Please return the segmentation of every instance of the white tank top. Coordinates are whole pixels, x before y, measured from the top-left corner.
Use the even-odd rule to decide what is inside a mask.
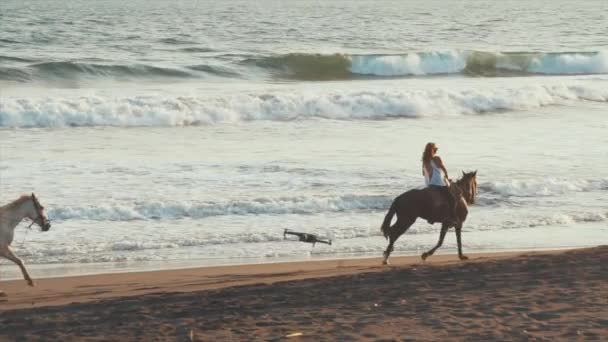
[[[429,176],[427,173],[426,167],[424,168],[425,172],[425,180],[427,185],[443,186],[447,186],[446,182],[445,181],[445,175],[442,169],[438,167],[437,166],[433,160],[432,159],[430,163],[432,170],[432,174]]]

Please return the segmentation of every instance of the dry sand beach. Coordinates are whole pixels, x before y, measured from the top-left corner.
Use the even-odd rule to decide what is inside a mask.
[[[380,341],[403,340],[439,341],[448,340],[510,340],[585,341],[600,340],[608,336],[608,245],[594,248],[563,251],[469,255],[472,260],[461,262],[453,255],[436,255],[424,264],[416,257],[395,257],[391,266],[379,267],[380,258],[268,264],[187,269],[137,273],[107,274],[38,280],[36,288],[27,288],[22,280],[0,283],[9,296],[0,305],[0,340],[167,340],[228,341],[233,340]]]

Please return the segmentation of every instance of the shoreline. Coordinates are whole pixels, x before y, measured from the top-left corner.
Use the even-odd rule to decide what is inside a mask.
[[[135,296],[158,292],[173,291],[181,292],[205,290],[255,284],[260,282],[269,284],[282,281],[371,272],[378,272],[397,267],[434,266],[449,265],[461,263],[456,254],[450,253],[438,253],[423,262],[418,255],[392,255],[389,266],[381,266],[382,257],[341,258],[317,260],[284,261],[269,263],[219,265],[150,270],[141,270],[120,272],[98,273],[41,278],[34,277],[35,287],[28,287],[22,278],[0,281],[0,287],[8,296],[5,302],[0,296],[0,310],[69,304],[71,301],[84,302],[100,300],[108,298]],[[554,254],[585,249],[585,248],[553,249],[538,251],[510,251],[504,252],[470,253],[468,263],[473,263],[517,257],[523,255]],[[82,290],[91,287],[111,287],[113,291],[94,291]],[[199,278],[198,283],[191,283],[189,279]],[[139,284],[142,286],[120,286],[125,284]],[[217,278],[225,280],[217,282]],[[146,285],[153,283],[154,287]]]
[[[27,288],[22,280],[0,284],[8,296],[0,304],[0,339],[26,339],[80,340],[104,338],[110,340],[188,340],[192,341],[227,340],[282,340],[291,336],[299,336],[299,340],[359,340],[363,341],[406,340],[599,340],[608,333],[608,245],[598,247],[557,251],[483,254],[469,254],[470,260],[462,262],[454,254],[433,256],[423,263],[416,257],[395,257],[391,266],[381,267],[379,258],[370,259],[249,265],[42,279],[36,288]]]
[[[88,276],[141,272],[172,271],[176,270],[221,267],[267,265],[287,263],[318,262],[344,260],[375,259],[382,259],[382,254],[362,253],[339,253],[331,256],[315,255],[306,257],[302,256],[271,258],[206,258],[116,262],[27,264],[27,259],[23,259],[33,279],[65,278],[65,277]],[[545,247],[529,248],[508,248],[466,249],[467,255],[515,253],[555,251],[561,251],[594,247],[586,245],[578,246]],[[22,280],[22,275],[17,265],[2,258],[0,262],[0,286],[3,282]],[[420,250],[415,252],[405,251],[392,253],[390,258],[401,257],[419,257],[424,251]],[[450,248],[445,249],[441,248],[435,252],[434,256],[456,255]]]

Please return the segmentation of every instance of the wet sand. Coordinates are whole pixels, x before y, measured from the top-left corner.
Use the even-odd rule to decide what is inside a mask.
[[[608,335],[608,245],[594,248],[565,251],[485,254],[472,254],[470,261],[460,262],[455,255],[435,255],[423,264],[418,257],[395,257],[391,266],[380,267],[381,258],[248,265],[42,279],[32,289],[23,281],[0,282],[0,287],[8,295],[0,300],[0,340],[111,340],[246,341],[253,340],[364,341],[414,340],[429,341],[460,340],[514,340],[581,341],[600,340]]]

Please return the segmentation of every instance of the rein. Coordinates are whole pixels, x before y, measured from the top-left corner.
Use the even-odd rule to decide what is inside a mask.
[[[44,216],[42,215],[42,211],[43,209],[41,205],[35,195],[32,192],[31,198],[35,208],[37,216],[36,218],[32,220],[32,222],[28,228],[32,229],[31,228],[31,226],[39,220],[40,220],[39,224],[42,228],[45,224]],[[50,224],[50,220],[47,219],[47,220]]]

